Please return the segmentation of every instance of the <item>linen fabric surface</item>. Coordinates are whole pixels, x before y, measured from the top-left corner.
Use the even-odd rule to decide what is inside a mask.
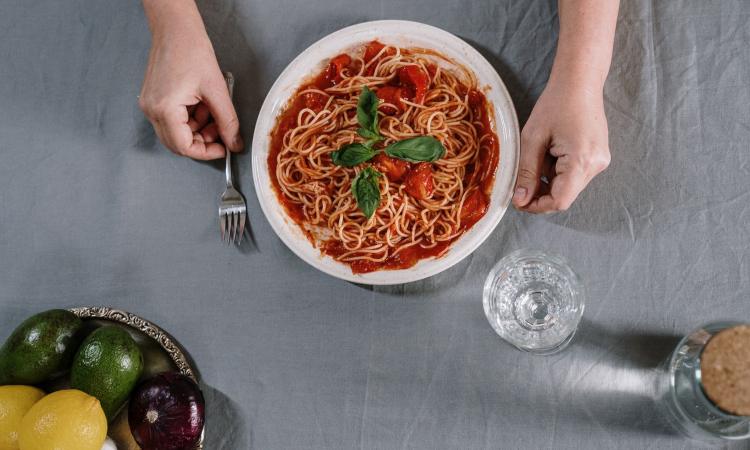
[[[343,282],[316,271],[291,253],[272,232],[260,209],[253,186],[249,153],[238,157],[238,177],[247,201],[253,241],[239,249],[220,244],[217,215],[218,196],[223,189],[223,162],[200,163],[171,154],[163,148],[136,104],[151,40],[140,2],[117,0],[1,0],[0,5],[0,340],[26,317],[49,308],[104,304],[136,313],[163,327],[186,347],[201,371],[207,402],[207,449],[543,449],[662,449],[709,448],[676,435],[662,419],[656,402],[659,368],[680,337],[706,321],[726,318],[748,321],[750,309],[750,3],[742,1],[622,1],[613,61],[605,92],[612,156],[612,166],[594,181],[567,213],[535,216],[510,210],[493,234],[471,257],[436,277],[407,285],[374,288]],[[435,25],[460,36],[484,54],[505,80],[523,124],[546,82],[555,52],[558,24],[556,2],[495,0],[317,0],[198,0],[221,66],[236,76],[235,98],[244,136],[249,143],[257,113],[268,89],[287,63],[316,40],[347,25],[377,19],[408,19]],[[590,297],[578,335],[564,353],[537,358],[513,349],[496,336],[482,314],[482,284],[493,263],[513,250],[528,247],[564,255],[585,282]],[[726,444],[726,448],[749,448],[746,443]]]

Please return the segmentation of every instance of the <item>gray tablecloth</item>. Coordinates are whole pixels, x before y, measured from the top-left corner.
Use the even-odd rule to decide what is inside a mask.
[[[150,40],[141,6],[134,0],[1,0],[0,5],[0,340],[23,318],[47,308],[107,304],[142,315],[165,328],[187,347],[203,373],[208,401],[208,449],[392,448],[471,449],[493,448],[658,449],[704,448],[671,433],[653,404],[654,367],[666,357],[678,337],[703,322],[719,318],[750,319],[750,4],[743,1],[622,2],[614,58],[605,96],[613,161],[566,214],[533,216],[510,211],[492,236],[470,258],[439,276],[404,286],[372,288],[336,280],[304,264],[279,241],[261,213],[252,183],[249,153],[240,157],[239,173],[248,204],[255,243],[240,250],[220,245],[216,216],[217,196],[223,187],[222,164],[199,163],[172,155],[161,146],[136,105]],[[558,24],[554,1],[454,0],[311,1],[207,0],[199,2],[222,67],[237,76],[236,96],[244,134],[249,139],[264,94],[288,61],[317,39],[344,26],[367,20],[394,18],[426,22],[461,36],[487,56],[506,82],[523,123],[546,81],[554,54]],[[482,315],[481,286],[492,264],[513,249],[532,246],[566,256],[588,285],[590,298],[579,335],[568,350],[553,357],[533,357],[512,349],[494,334]]]

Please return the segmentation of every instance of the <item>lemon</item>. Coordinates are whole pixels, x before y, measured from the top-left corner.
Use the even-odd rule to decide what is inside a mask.
[[[46,396],[36,403],[22,419],[19,437],[20,450],[100,450],[106,438],[107,430],[107,420],[98,400],[80,391],[71,389],[54,392]]]
[[[32,406],[44,396],[44,392],[39,389],[30,386],[12,385],[7,386],[0,386],[0,450],[18,450],[18,435],[22,419]]]

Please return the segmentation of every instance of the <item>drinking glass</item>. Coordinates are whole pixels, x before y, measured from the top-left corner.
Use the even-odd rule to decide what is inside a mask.
[[[521,350],[537,354],[547,355],[560,351],[572,340],[583,313],[585,302],[585,289],[579,278],[562,257],[548,254],[535,250],[522,249],[513,252],[500,260],[489,273],[484,286],[483,303],[485,314],[495,332],[505,340]]]

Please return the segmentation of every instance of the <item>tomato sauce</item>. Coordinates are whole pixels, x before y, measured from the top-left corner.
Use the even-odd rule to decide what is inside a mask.
[[[343,54],[332,58],[327,67],[319,74],[301,85],[281,113],[271,134],[270,152],[267,161],[273,185],[278,199],[289,215],[303,230],[314,243],[314,239],[302,226],[305,221],[302,206],[294,203],[283,195],[276,174],[277,158],[283,146],[283,136],[290,130],[296,127],[299,112],[306,108],[319,112],[325,105],[328,99],[324,94],[308,93],[300,95],[302,91],[313,88],[323,90],[333,86],[340,80],[342,71],[346,70],[355,71],[359,69],[349,55]],[[491,107],[484,94],[477,89],[459,93],[466,96],[473,115],[478,136],[486,142],[480,149],[478,166],[467,166],[464,181],[465,185],[478,181],[480,189],[475,190],[465,199],[461,214],[462,231],[468,230],[486,214],[499,160],[499,143],[492,127]],[[425,248],[419,245],[408,247],[380,262],[362,260],[347,262],[354,273],[364,273],[382,270],[397,270],[411,267],[423,259],[442,256],[459,236],[453,240],[442,242],[430,248]],[[412,69],[398,74],[386,89],[388,102],[402,109],[400,98],[421,102],[428,87],[423,85],[423,78],[432,77],[437,69],[432,65],[428,65],[428,74],[418,73]],[[325,254],[337,259],[347,252],[342,243],[334,239],[320,244],[320,250]],[[365,45],[363,58],[366,63],[372,60],[383,47],[377,40]],[[389,49],[383,54],[392,55],[393,51]],[[396,113],[396,111],[380,111],[386,113]],[[402,173],[393,179],[404,177]],[[410,168],[418,165],[409,163]],[[372,71],[376,63],[369,67]]]
[[[304,108],[309,108],[315,111],[320,111],[325,105],[327,98],[324,99],[322,94],[315,93],[299,94],[308,89],[324,90],[332,86],[331,79],[332,73],[339,76],[340,72],[333,72],[338,69],[333,61],[322,73],[300,86],[277,119],[277,122],[271,134],[270,152],[267,161],[273,184],[278,200],[285,208],[291,217],[296,223],[301,224],[305,220],[302,206],[291,201],[283,195],[277,178],[275,174],[278,166],[278,156],[283,147],[283,138],[286,133],[297,126],[297,116]]]
[[[382,262],[363,260],[352,261],[347,263],[351,268],[353,273],[358,274],[382,270],[396,270],[408,268],[413,266],[420,260],[428,258],[441,256],[446,251],[453,241],[444,241],[430,248],[426,248],[416,245],[406,248],[397,253],[392,255]],[[327,255],[336,258],[348,252],[340,241],[335,241],[331,240],[324,243],[321,250]]]

